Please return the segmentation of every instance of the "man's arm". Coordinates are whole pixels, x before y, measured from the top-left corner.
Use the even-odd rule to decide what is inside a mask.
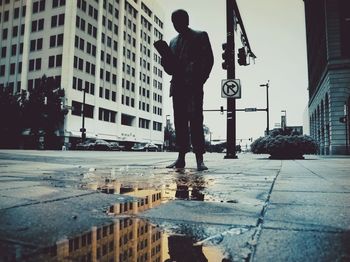
[[[198,71],[199,79],[203,82],[201,83],[205,83],[209,76],[213,66],[214,60],[213,54],[211,46],[208,35],[206,32],[201,32],[201,34],[199,44],[199,60],[197,65],[198,67]]]

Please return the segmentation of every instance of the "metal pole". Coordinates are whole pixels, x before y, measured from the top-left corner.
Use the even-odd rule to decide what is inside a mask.
[[[84,142],[86,138],[85,120],[85,100],[86,90],[84,87],[83,92],[83,96],[82,113],[82,123],[81,134],[82,132],[81,136],[82,142]]]
[[[227,67],[227,79],[235,79],[235,52],[234,29],[234,21],[235,17],[234,10],[235,0],[226,0],[227,36],[227,52],[229,57]],[[236,152],[236,100],[233,98],[228,98],[227,101],[227,149],[225,159],[237,159]]]
[[[269,91],[268,93],[269,87],[269,83],[267,83],[266,86],[266,90],[267,106],[267,110],[266,108],[267,112],[267,127],[266,134],[269,135]]]

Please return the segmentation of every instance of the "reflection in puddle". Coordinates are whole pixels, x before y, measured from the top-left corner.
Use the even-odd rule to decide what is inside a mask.
[[[194,240],[188,236],[170,235],[161,232],[160,229],[144,220],[136,218],[125,218],[108,224],[92,227],[90,231],[86,232],[58,241],[52,246],[30,251],[23,252],[24,248],[19,245],[4,249],[5,253],[2,253],[3,261],[82,261],[106,261],[110,262],[135,261],[139,262],[144,261],[160,262],[165,261],[169,262],[174,261],[179,261],[190,262],[196,261],[200,262],[205,261],[220,261],[223,257],[219,250],[213,247],[194,244]],[[0,247],[5,245],[0,242]]]

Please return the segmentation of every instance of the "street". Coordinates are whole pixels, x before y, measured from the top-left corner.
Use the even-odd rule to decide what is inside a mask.
[[[185,169],[178,170],[163,168],[176,158],[176,153],[160,152],[124,152],[0,150],[0,156],[0,261],[191,261],[350,261],[350,158],[340,156],[334,157],[306,156],[304,160],[269,160],[267,155],[238,154],[238,159],[223,159],[225,154],[207,153],[204,158],[209,170],[197,173],[194,154],[188,154]]]

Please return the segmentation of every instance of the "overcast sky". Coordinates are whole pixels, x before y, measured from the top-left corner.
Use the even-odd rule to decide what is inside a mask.
[[[270,129],[274,127],[275,123],[280,123],[281,110],[287,110],[287,125],[302,125],[304,111],[307,105],[307,88],[308,84],[307,77],[307,62],[305,32],[304,7],[302,0],[237,0],[241,14],[252,50],[258,58],[248,66],[236,66],[236,78],[240,79],[242,84],[242,98],[237,100],[237,108],[244,108],[249,107],[266,108],[266,89],[258,86],[270,80],[269,96],[270,102]],[[207,31],[213,48],[215,64],[204,89],[204,109],[219,109],[222,104],[226,109],[226,99],[221,98],[221,80],[226,78],[226,71],[221,69],[222,57],[222,43],[226,42],[226,0],[155,0],[160,4],[165,14],[165,39],[168,43],[176,34],[171,22],[171,12],[177,9],[185,9],[190,15],[190,28]],[[263,135],[266,125],[266,112],[255,112],[251,113],[237,112],[237,139],[256,138]],[[218,112],[206,112],[204,116],[204,122],[211,130],[213,139],[226,138],[226,112],[223,116]],[[169,82],[170,78],[166,77],[164,84],[166,90],[165,107],[165,114],[173,115],[170,101],[168,97]],[[239,34],[236,34],[236,51],[241,45]]]

